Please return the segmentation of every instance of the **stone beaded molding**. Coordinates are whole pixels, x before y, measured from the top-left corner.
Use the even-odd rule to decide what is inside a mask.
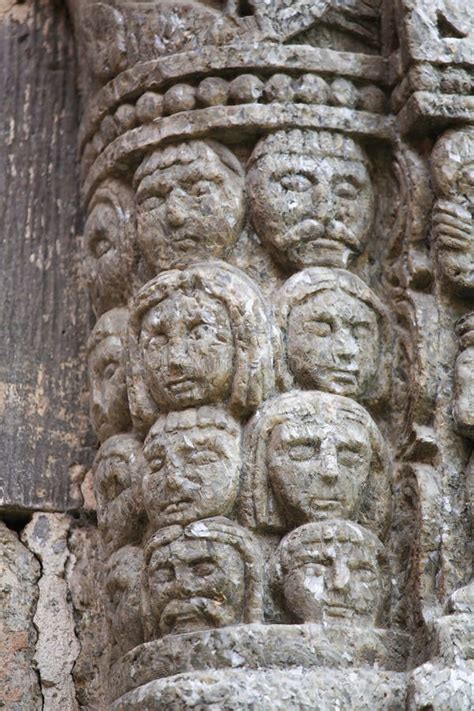
[[[92,469],[103,548],[103,590],[109,626],[110,709],[188,709],[216,704],[222,709],[397,708],[471,709],[474,687],[470,677],[474,604],[470,557],[473,460],[469,449],[473,431],[474,145],[472,126],[452,127],[447,117],[457,100],[467,107],[472,87],[469,59],[461,52],[453,61],[419,58],[404,14],[374,2],[265,2],[82,1],[73,5],[85,103],[81,132],[83,196],[87,210],[85,271],[97,320],[88,342],[92,424],[101,443]],[[445,131],[420,141],[409,111],[415,96],[424,122]],[[454,109],[454,124],[468,116]],[[423,105],[419,89],[431,90]]]

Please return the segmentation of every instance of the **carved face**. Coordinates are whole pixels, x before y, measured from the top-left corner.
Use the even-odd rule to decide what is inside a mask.
[[[288,327],[288,364],[298,383],[307,387],[347,396],[358,397],[366,392],[377,371],[380,346],[379,331],[376,314],[365,303],[341,290],[332,290],[317,293],[293,308],[290,313]]]
[[[296,524],[333,518],[353,518],[360,503],[361,492],[370,472],[371,450],[368,432],[363,425],[347,418],[342,412],[335,411],[302,420],[295,417],[290,421],[276,426],[271,434],[267,457],[268,475],[274,492],[290,522]]]
[[[112,657],[117,658],[139,644],[143,642],[143,632],[141,620],[141,573],[143,562],[143,552],[139,547],[125,546],[112,555],[107,562],[106,589],[108,604],[107,615],[114,645]]]
[[[105,441],[109,436],[126,431],[130,425],[130,415],[128,405],[125,371],[125,360],[124,345],[122,339],[119,335],[109,335],[97,344],[90,353],[88,358],[90,385],[90,411],[92,424],[100,441]]]
[[[101,532],[103,540],[107,548],[114,550],[128,543],[136,541],[140,534],[142,518],[140,503],[137,499],[137,493],[132,486],[131,459],[139,456],[137,451],[138,443],[135,447],[131,442],[125,442],[120,450],[113,450],[101,456],[94,470],[94,478],[97,507],[98,526]]]
[[[372,223],[374,208],[374,200],[370,177],[367,169],[361,161],[308,153],[303,151],[301,153],[265,155],[249,172],[249,196],[252,218],[257,232],[263,241],[273,249],[277,258],[299,269],[315,265],[345,267],[353,254],[362,251]]]
[[[349,540],[345,533],[339,531],[336,524],[333,537],[327,540],[304,541],[300,547],[293,541],[292,554],[289,558],[289,565],[283,580],[283,593],[288,607],[301,622],[349,622],[358,625],[374,625],[380,611],[383,591],[380,571],[377,559],[377,549],[374,542],[361,536],[359,541]]]
[[[229,316],[224,306],[201,292],[191,295],[177,293],[150,309],[143,320],[140,338],[146,382],[155,403],[164,410],[179,410],[187,407],[218,402],[226,398],[230,391],[233,371],[234,344]]]
[[[459,171],[455,183],[452,187],[452,192],[448,199],[440,199],[436,202],[433,215],[433,232],[439,265],[442,272],[455,289],[463,294],[471,295],[474,291],[474,160],[465,164]]]
[[[216,153],[203,142],[196,141],[155,152],[150,159],[159,158],[157,169],[142,179],[137,190],[138,231],[139,241],[145,258],[157,272],[163,269],[186,266],[191,261],[207,260],[221,257],[226,249],[234,243],[239,235],[244,214],[243,185],[238,175],[225,166]]]
[[[116,181],[111,181],[99,189],[85,227],[85,238],[89,258],[87,266],[88,283],[96,309],[100,313],[123,303],[132,274],[135,258],[134,244],[135,230],[134,208],[132,191]]]
[[[162,428],[152,428],[145,442],[144,454],[149,464],[149,469],[143,481],[144,496],[148,515],[153,525],[157,528],[176,523],[186,524],[192,521],[216,515],[226,515],[234,505],[238,490],[240,463],[240,437],[238,433],[224,430],[211,426],[178,429],[174,432],[163,432]]]
[[[455,398],[454,413],[456,421],[459,427],[468,434],[474,434],[474,346],[469,346],[459,353],[455,365]]]
[[[156,550],[152,554],[147,571],[151,608],[162,634],[175,634],[219,627],[239,623],[242,617],[244,594],[244,565],[239,553],[231,545],[203,540],[192,540],[182,538]]]

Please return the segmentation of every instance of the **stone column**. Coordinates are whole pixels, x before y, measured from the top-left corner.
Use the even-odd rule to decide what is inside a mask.
[[[441,691],[455,698],[453,709],[469,709],[473,688],[467,675],[471,592],[460,592],[470,534],[463,472],[467,450],[449,419],[455,349],[452,328],[468,302],[444,300],[444,279],[453,299],[470,299],[472,271],[471,227],[472,149],[470,128],[443,134],[434,148],[430,170],[427,158],[437,134],[454,116],[435,95],[412,92],[414,77],[424,76],[405,10],[362,2],[134,2],[70,2],[75,24],[84,107],[80,136],[82,191],[86,214],[84,259],[96,321],[87,345],[92,421],[100,445],[93,468],[110,644],[109,702],[111,709],[352,709],[423,708],[425,686],[440,665],[448,678]],[[473,394],[457,357],[457,426],[472,435],[463,412],[472,408]],[[462,661],[448,658],[464,634]],[[442,607],[449,598],[456,611],[454,626]],[[428,241],[434,200],[432,250]],[[448,708],[440,695],[432,708]]]

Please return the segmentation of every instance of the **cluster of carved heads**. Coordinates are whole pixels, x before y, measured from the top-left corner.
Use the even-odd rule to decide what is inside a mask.
[[[445,279],[452,289],[462,295],[472,297],[474,292],[474,126],[446,131],[435,145],[431,156],[432,178],[437,198],[433,214],[433,239],[439,268]]]

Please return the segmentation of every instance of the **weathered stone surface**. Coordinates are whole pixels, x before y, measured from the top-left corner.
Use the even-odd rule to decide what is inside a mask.
[[[7,528],[4,523],[0,523],[0,706],[11,711],[39,711],[42,707],[41,689],[37,672],[33,661],[37,634],[33,621],[38,595],[37,583],[40,576],[40,566],[34,555],[20,542],[16,533]]]
[[[75,633],[72,604],[69,599],[65,573],[70,557],[68,546],[68,536],[72,520],[67,514],[54,514],[36,513],[22,534],[22,540],[41,562],[41,577],[38,583],[38,599],[33,620],[38,635],[34,655],[40,681],[44,705],[52,711],[59,711],[63,709],[74,711],[78,708],[72,675],[72,671],[79,651],[79,645]]]

